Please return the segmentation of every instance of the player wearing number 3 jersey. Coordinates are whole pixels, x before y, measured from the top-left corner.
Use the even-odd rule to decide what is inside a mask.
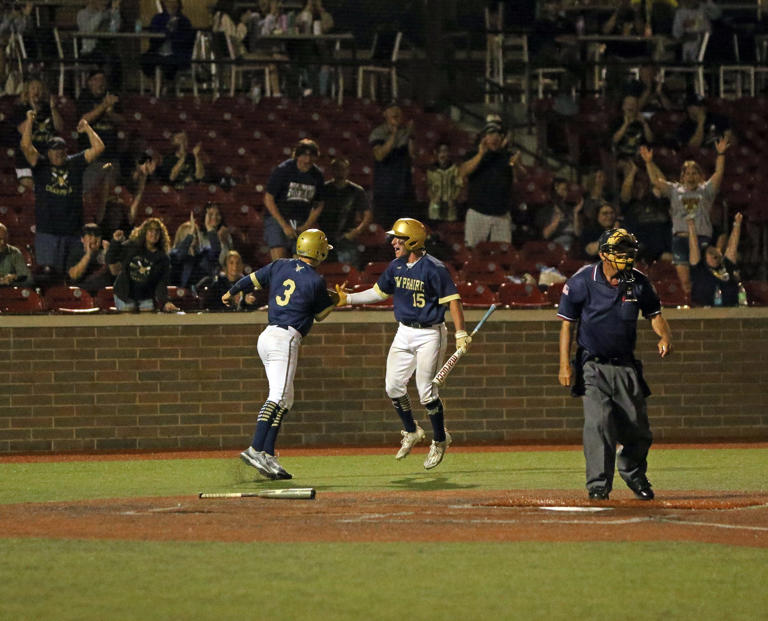
[[[292,478],[279,463],[275,455],[275,442],[283,420],[294,401],[294,381],[300,344],[312,327],[314,320],[322,321],[335,307],[336,297],[329,294],[324,278],[313,269],[326,258],[331,248],[324,233],[316,229],[308,229],[299,236],[296,243],[296,256],[291,259],[278,259],[238,281],[221,299],[227,306],[243,292],[247,293],[256,289],[269,289],[268,325],[258,338],[258,352],[265,369],[269,385],[269,394],[259,413],[255,432],[251,446],[241,453],[241,459],[258,470],[264,476],[271,479],[288,479]]]
[[[426,408],[433,430],[433,441],[423,467],[431,470],[441,462],[451,439],[444,426],[443,405],[432,379],[441,367],[447,344],[447,329],[443,320],[447,306],[454,324],[457,348],[468,347],[471,339],[465,331],[463,310],[458,292],[446,266],[425,252],[426,230],[423,224],[414,219],[403,218],[396,221],[389,233],[396,257],[382,274],[374,287],[360,293],[348,293],[337,287],[339,294],[339,305],[373,303],[392,296],[395,317],[400,324],[389,351],[386,372],[386,391],[403,423],[401,447],[395,458],[402,459],[409,454],[414,445],[425,438],[424,430],[415,422],[407,392],[407,384],[414,372],[420,401]]]

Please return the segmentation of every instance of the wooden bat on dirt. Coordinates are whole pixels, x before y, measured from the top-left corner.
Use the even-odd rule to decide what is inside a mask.
[[[277,489],[265,490],[254,492],[211,493],[200,492],[197,496],[201,499],[217,499],[240,498],[255,497],[266,498],[289,499],[314,499],[316,495],[315,488],[287,488],[285,489]]]
[[[460,348],[455,351],[448,359],[443,366],[437,373],[431,383],[441,386],[445,381],[447,377],[456,365],[461,357],[466,353],[466,350]],[[496,305],[492,304],[470,334],[470,336],[474,336],[490,316],[496,310]]]

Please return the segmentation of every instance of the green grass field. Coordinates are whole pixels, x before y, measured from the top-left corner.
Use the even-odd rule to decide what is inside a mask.
[[[241,618],[293,620],[464,619],[693,619],[752,620],[768,618],[768,549],[665,541],[642,543],[429,543],[429,532],[424,532],[424,543],[202,543],[36,539],[0,539],[0,620],[236,619]],[[424,473],[419,457],[396,463],[390,455],[347,457],[284,457],[281,461],[297,478],[288,482],[248,482],[234,452],[232,459],[185,459],[43,463],[0,463],[0,525],[4,504],[113,497],[191,495],[199,491],[238,491],[291,485],[316,487],[319,495],[326,491],[565,489],[583,493],[583,456],[577,450],[451,454],[435,472]],[[768,449],[654,449],[651,454],[649,475],[657,491],[694,489],[768,492]]]

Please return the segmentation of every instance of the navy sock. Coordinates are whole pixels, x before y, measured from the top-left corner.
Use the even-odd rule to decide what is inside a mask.
[[[263,405],[258,415],[256,428],[251,446],[257,451],[263,451],[268,432],[279,408],[278,404],[267,400]]]
[[[438,442],[446,441],[444,422],[443,405],[439,398],[425,405],[431,423],[433,428],[433,439]]]
[[[407,394],[398,398],[392,398],[392,402],[395,409],[403,424],[405,431],[412,433],[416,431],[416,424],[412,412],[410,400]]]
[[[275,443],[281,427],[282,421],[288,410],[287,408],[279,407],[275,416],[271,423],[265,439],[263,450],[270,455],[275,455]]]

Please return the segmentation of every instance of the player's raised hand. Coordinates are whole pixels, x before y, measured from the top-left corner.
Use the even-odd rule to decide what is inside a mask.
[[[221,300],[224,305],[228,307],[232,305],[234,301],[233,302],[232,296],[228,290],[222,297]]]

